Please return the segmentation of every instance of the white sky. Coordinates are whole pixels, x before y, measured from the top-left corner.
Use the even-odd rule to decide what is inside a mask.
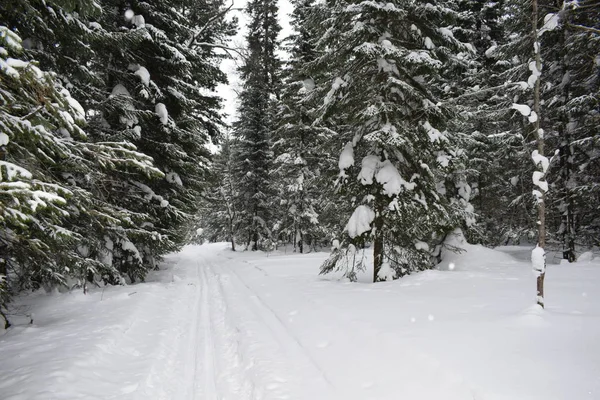
[[[237,75],[236,69],[240,62],[239,55],[238,58],[233,60],[224,60],[220,68],[228,75],[229,81],[229,85],[219,85],[217,92],[224,100],[224,109],[226,114],[228,114],[227,120],[228,124],[234,121],[237,107],[236,103],[237,99],[236,91],[239,89],[240,85],[239,77]],[[288,36],[291,32],[291,28],[289,22],[289,15],[294,9],[288,0],[278,0],[279,10],[279,19],[282,29],[279,38],[282,39]],[[245,44],[244,37],[247,31],[248,17],[243,11],[232,11],[231,16],[236,15],[239,21],[239,30],[237,35],[233,37],[230,46],[236,48],[244,48]],[[239,9],[245,8],[247,0],[233,0],[234,4],[234,8]]]

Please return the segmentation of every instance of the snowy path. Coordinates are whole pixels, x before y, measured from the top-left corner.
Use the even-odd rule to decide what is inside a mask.
[[[325,254],[300,255],[232,253],[220,245],[190,246],[182,252],[168,257],[164,269],[152,275],[147,283],[92,291],[87,297],[79,293],[29,296],[20,301],[35,313],[33,325],[21,325],[0,337],[0,400],[46,399],[271,400],[368,400],[373,399],[460,400],[600,399],[600,294],[600,265],[594,264],[550,268],[548,276],[549,309],[543,316],[531,309],[533,278],[527,264],[499,252],[470,248],[470,255],[455,256],[455,271],[429,271],[394,282],[377,284],[351,283],[317,276],[317,269]]]

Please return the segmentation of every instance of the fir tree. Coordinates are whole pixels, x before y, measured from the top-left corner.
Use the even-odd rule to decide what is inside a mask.
[[[316,84],[307,70],[308,64],[315,59],[314,38],[309,30],[308,17],[314,2],[310,0],[294,2],[295,9],[291,16],[291,23],[295,31],[289,39],[290,59],[284,72],[282,96],[277,117],[278,128],[274,136],[274,147],[275,157],[273,179],[277,185],[277,196],[279,200],[279,214],[276,222],[278,238],[293,242],[295,251],[305,252],[305,243],[309,246],[321,241],[324,231],[319,219],[326,193],[322,189],[327,183],[322,181],[323,162],[326,157],[324,151],[325,133],[313,124],[314,120],[311,110],[316,106],[310,95]]]
[[[96,205],[92,193],[76,185],[73,177],[105,172],[110,168],[130,168],[151,174],[159,172],[152,167],[151,160],[121,143],[96,144],[88,142],[82,127],[85,123],[83,108],[55,78],[54,74],[42,71],[32,62],[22,60],[23,50],[20,37],[3,25],[0,29],[1,50],[0,113],[1,141],[0,182],[1,210],[0,242],[1,250],[0,273],[3,277],[3,290],[35,288],[45,284],[65,284],[68,277],[77,278],[84,287],[89,274],[107,273],[118,276],[114,269],[89,256],[84,249],[85,238],[75,228],[83,215],[105,221],[115,218]]]
[[[244,83],[240,97],[239,118],[234,127],[236,142],[234,153],[237,168],[236,179],[239,195],[237,202],[241,220],[240,233],[245,238],[246,246],[256,250],[261,246],[266,246],[271,239],[270,221],[271,217],[270,205],[272,189],[269,183],[273,157],[271,147],[271,138],[275,128],[274,113],[280,89],[280,61],[275,53],[278,44],[277,36],[281,28],[277,20],[278,8],[276,2],[269,0],[249,1],[247,11],[251,18],[247,37],[248,53],[240,72]]]
[[[239,213],[237,207],[236,200],[238,196],[234,173],[235,168],[232,151],[233,141],[228,134],[221,143],[221,150],[215,157],[212,165],[211,182],[210,186],[203,197],[201,213],[201,221],[203,229],[202,236],[207,238],[211,241],[225,240],[231,243],[232,251],[236,251],[236,240],[240,222]]]
[[[451,111],[443,104],[438,78],[444,64],[455,62],[457,49],[466,50],[449,28],[455,15],[442,5],[401,2],[364,2],[356,4],[336,0],[332,17],[327,22],[330,28],[321,43],[324,54],[318,64],[334,70],[336,77],[324,91],[322,113],[324,120],[334,115],[352,127],[340,138],[344,141],[339,163],[340,172],[339,181],[348,199],[353,203],[355,210],[346,227],[347,237],[342,243],[347,250],[338,250],[323,267],[323,272],[333,269],[347,251],[356,260],[354,249],[362,247],[372,240],[374,256],[374,281],[396,278],[432,266],[430,248],[436,236],[458,223],[456,211],[436,189],[436,182],[443,180],[451,165],[448,133],[445,128]]]

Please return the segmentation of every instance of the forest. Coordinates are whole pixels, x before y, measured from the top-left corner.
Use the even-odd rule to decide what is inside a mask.
[[[470,243],[486,245],[531,244],[539,304],[543,306],[543,279],[549,250],[570,262],[600,243],[600,5],[597,0],[394,0],[390,1],[292,0],[292,35],[281,39],[278,3],[274,0],[249,0],[244,10],[226,0],[21,0],[0,2],[0,313],[4,316],[14,295],[32,289],[58,287],[70,290],[143,281],[164,256],[193,241],[228,241],[234,251],[270,251],[286,245],[301,253],[332,249],[320,272],[340,271],[352,281],[368,262],[373,266],[373,281],[389,280],[436,267],[448,235],[460,228]],[[235,122],[229,126],[216,88],[230,79],[220,68],[223,59],[238,58],[240,85]],[[243,48],[234,47],[230,39],[242,28],[234,14],[243,11],[249,20]]]

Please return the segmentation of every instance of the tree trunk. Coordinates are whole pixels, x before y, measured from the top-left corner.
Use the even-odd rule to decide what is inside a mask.
[[[544,135],[540,128],[541,115],[540,108],[540,76],[538,76],[535,82],[534,89],[534,111],[537,117],[533,123],[534,127],[534,134],[536,138],[537,146],[537,150],[540,156],[544,156]],[[535,188],[542,194],[538,198],[538,247],[545,251],[546,232],[545,213],[545,191],[539,186]],[[542,64],[538,32],[538,0],[532,0],[532,30],[534,45],[535,60],[537,71],[542,71]],[[545,256],[543,257],[543,266],[533,265],[537,273],[537,280],[536,284],[537,294],[537,304],[544,308],[544,282],[546,265]],[[541,179],[545,179],[545,171],[543,166],[536,162],[536,167],[541,168],[543,174]]]
[[[378,199],[376,199],[375,213],[376,213],[374,224],[375,231],[373,248],[374,256],[374,269],[373,282],[376,282],[380,280],[378,276],[384,261],[384,240],[383,229],[384,223],[382,202]]]
[[[292,239],[293,245],[293,252],[295,253],[297,250],[297,226],[295,217],[294,216],[293,231],[294,232],[293,235]]]

